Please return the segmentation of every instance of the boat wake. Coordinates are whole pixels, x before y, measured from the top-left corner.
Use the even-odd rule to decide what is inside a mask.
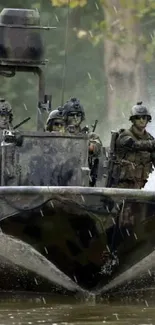
[[[48,280],[55,284],[59,285],[68,290],[82,292],[83,290],[66,275],[61,271],[52,263],[45,257],[37,251],[30,245],[18,239],[8,235],[0,233],[0,257],[2,264],[8,261],[14,264],[36,273],[38,275],[43,277],[43,278]]]
[[[115,278],[102,288],[101,288],[95,293],[98,294],[104,294],[113,290],[115,290],[120,287],[124,285],[131,285],[131,282],[137,279],[139,281],[145,277],[147,278],[152,276],[155,269],[155,251],[154,251],[140,261],[124,272]]]

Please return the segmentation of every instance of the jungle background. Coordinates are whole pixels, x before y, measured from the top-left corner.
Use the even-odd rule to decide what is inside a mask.
[[[110,137],[110,130],[128,126],[129,125],[128,118],[129,111],[132,105],[141,100],[150,107],[153,116],[155,116],[155,39],[155,0],[37,0],[0,0],[0,7],[1,11],[4,7],[23,8],[36,8],[40,11],[42,25],[54,26],[57,28],[52,30],[43,32],[43,36],[45,40],[46,52],[46,57],[49,61],[46,68],[44,69],[46,78],[46,93],[53,95],[52,108],[54,109],[61,104],[62,94],[62,81],[63,69],[65,58],[65,38],[68,8],[69,3],[69,25],[67,39],[67,56],[66,77],[64,97],[65,101],[71,97],[79,97],[85,109],[87,117],[85,123],[89,124],[90,128],[95,119],[99,120],[97,131],[106,145]],[[27,129],[35,129],[37,106],[37,79],[34,75],[21,73],[12,78],[5,78],[0,75],[0,96],[8,99],[12,105],[14,113],[14,125],[27,116],[31,116],[31,120],[23,127]]]

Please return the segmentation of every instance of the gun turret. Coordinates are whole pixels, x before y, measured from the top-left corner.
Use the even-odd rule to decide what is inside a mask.
[[[40,23],[40,15],[38,11],[34,9],[12,8],[4,8],[0,13],[0,75],[7,77],[14,77],[17,72],[24,72],[33,73],[37,74],[39,78],[38,87],[38,95],[37,118],[37,130],[44,130],[44,120],[43,115],[44,111],[51,112],[51,104],[52,96],[45,94],[45,79],[44,72],[41,67],[46,64],[47,60],[45,60],[45,49],[42,35],[42,31],[45,30],[55,29],[57,27],[41,26]],[[22,123],[14,128],[15,129],[26,122],[24,120]]]

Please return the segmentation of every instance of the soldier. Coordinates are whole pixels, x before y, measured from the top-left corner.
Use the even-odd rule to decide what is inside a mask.
[[[87,133],[89,134],[88,156],[88,163],[90,170],[90,186],[95,186],[97,178],[97,175],[99,163],[99,157],[101,153],[102,147],[102,143],[98,135],[94,132],[89,133],[88,127],[81,128],[81,124],[85,119],[85,114],[84,109],[79,100],[80,99],[74,98],[69,99],[64,105],[63,110],[63,114],[66,124],[66,129],[69,133],[78,134],[83,133]]]
[[[112,172],[112,187],[123,188],[139,189],[143,188],[147,180],[149,175],[152,171],[155,164],[155,141],[152,135],[147,132],[146,129],[148,122],[151,122],[151,115],[146,107],[141,103],[143,102],[139,102],[134,106],[132,107],[130,116],[129,120],[133,123],[129,130],[120,130],[116,141],[115,150],[115,159]],[[135,215],[137,213],[134,209],[134,203],[126,202],[121,213],[120,221],[122,225],[134,223],[133,215],[133,211]]]
[[[114,163],[113,174],[113,187],[130,188],[134,188],[139,189],[143,187],[147,181],[149,175],[152,171],[155,163],[155,141],[152,135],[147,132],[146,129],[148,122],[151,122],[151,116],[148,110],[142,103],[143,102],[138,102],[137,105],[132,107],[130,116],[129,120],[133,123],[129,130],[120,130],[118,137],[116,141],[116,159]]]
[[[101,156],[102,147],[102,143],[99,137],[95,132],[91,132],[89,135],[89,139],[88,154],[88,162],[90,170],[90,180],[89,185],[93,187],[96,185],[97,178],[98,174],[99,160],[100,154]]]
[[[45,130],[51,132],[59,132],[64,133],[65,131],[65,123],[64,119],[62,115],[61,107],[59,107],[55,110],[51,111],[46,122]]]
[[[63,107],[63,115],[66,125],[66,130],[70,133],[72,133],[76,134],[83,133],[83,131],[81,128],[81,124],[85,119],[85,114],[84,109],[79,100],[80,99],[74,98],[72,98],[66,102]]]
[[[13,119],[12,108],[9,102],[8,103],[5,99],[1,98],[0,101],[0,130],[8,129],[12,128],[12,121]]]

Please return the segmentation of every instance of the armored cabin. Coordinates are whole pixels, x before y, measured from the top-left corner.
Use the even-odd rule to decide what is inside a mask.
[[[14,76],[16,72],[37,73],[39,78],[38,89],[37,124],[37,132],[20,132],[22,139],[20,146],[17,142],[16,132],[11,131],[3,132],[1,146],[2,157],[1,166],[2,173],[1,176],[1,185],[25,185],[29,186],[42,185],[42,186],[49,185],[59,186],[68,185],[83,185],[85,186],[89,184],[88,152],[88,139],[87,135],[81,136],[53,134],[44,132],[44,122],[49,113],[50,107],[50,96],[45,94],[45,80],[43,71],[41,66],[46,64],[44,57],[44,49],[42,37],[42,30],[47,28],[40,25],[40,16],[38,10],[24,9],[16,9],[8,8],[1,11],[0,16],[0,74],[7,77]]]
[[[0,16],[0,74],[6,77],[13,77],[17,72],[36,73],[39,79],[38,86],[37,126],[37,132],[20,132],[22,140],[19,146],[15,132],[3,132],[1,145],[2,151],[1,172],[1,185],[11,186],[16,185],[20,185],[35,186],[39,185],[44,186],[48,185],[53,186],[89,186],[88,151],[88,135],[64,135],[53,133],[44,132],[44,123],[48,115],[51,108],[51,96],[45,94],[45,79],[42,67],[46,62],[44,55],[44,49],[42,37],[42,29],[49,30],[49,27],[44,27],[40,25],[40,16],[38,10],[26,9],[16,9],[8,8],[1,11]],[[100,175],[99,174],[100,184],[102,183],[103,170],[102,166],[99,167]]]

